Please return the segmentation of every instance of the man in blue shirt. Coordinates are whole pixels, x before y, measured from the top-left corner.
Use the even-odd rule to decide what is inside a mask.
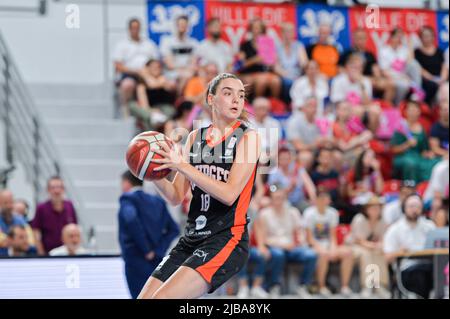
[[[125,273],[128,285],[132,298],[136,298],[147,280],[163,258],[172,241],[179,235],[179,229],[167,209],[166,204],[160,197],[155,196],[145,193],[142,189],[143,182],[127,171],[122,176],[122,189],[123,193],[120,199],[120,207],[118,215],[119,223],[119,240],[123,257],[125,262]]]
[[[7,244],[7,240],[6,236],[9,232],[11,227],[16,225],[21,226],[25,226],[26,222],[23,217],[17,214],[13,213],[13,209],[14,201],[13,195],[11,191],[5,189],[5,190],[0,191],[0,256],[8,256]]]

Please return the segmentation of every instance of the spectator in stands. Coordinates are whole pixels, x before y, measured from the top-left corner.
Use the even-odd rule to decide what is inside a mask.
[[[278,153],[278,166],[272,169],[269,174],[268,183],[271,184],[278,184],[282,186],[287,193],[289,202],[301,212],[307,207],[309,206],[309,202],[314,202],[316,197],[316,188],[305,168],[300,165],[294,160],[290,149],[281,147]]]
[[[352,205],[360,205],[367,201],[368,197],[373,194],[382,195],[384,185],[384,181],[380,169],[380,164],[376,157],[374,152],[372,149],[368,148],[361,153],[357,159],[353,169],[352,168],[348,174],[347,194],[350,198]]]
[[[440,206],[432,215],[432,219],[437,229],[445,229],[446,227],[447,233],[447,237],[448,235],[449,219],[449,215],[448,198],[446,198]]]
[[[431,169],[440,159],[434,158],[434,154],[429,149],[427,137],[423,127],[419,121],[421,113],[420,104],[414,100],[408,100],[406,107],[406,119],[401,128],[396,130],[391,140],[392,151],[394,155],[393,165],[395,170],[400,173],[403,179],[408,179],[413,180],[417,183],[430,179]]]
[[[145,193],[142,189],[143,182],[130,173],[132,172],[127,171],[122,176],[122,189],[123,193],[120,199],[120,207],[118,215],[119,227],[119,239],[121,250],[125,263],[125,273],[128,285],[132,298],[136,298],[151,274],[162,260],[173,239],[179,235],[179,229],[167,209],[165,201],[159,197]]]
[[[221,27],[220,18],[214,17],[209,19],[206,26],[206,30],[207,38],[201,41],[198,47],[196,54],[199,63],[205,65],[211,63],[217,66],[217,73],[227,72],[228,73],[232,72],[233,64],[233,53],[231,47],[228,43],[221,39],[222,28]]]
[[[37,256],[37,249],[29,243],[27,231],[23,225],[15,225],[10,228],[8,235],[9,245],[8,256],[13,257],[30,257]]]
[[[250,243],[248,262],[241,270],[238,274],[239,280],[239,289],[237,295],[237,297],[241,299],[250,297],[262,299],[270,297],[269,295],[263,287],[267,261],[268,262],[271,257],[269,250],[265,244],[264,235],[261,230],[261,219],[254,213],[250,220],[251,224],[249,224],[248,228],[252,233],[249,235],[255,239],[255,243]],[[253,277],[251,289],[249,289],[249,282],[247,278],[251,278],[251,274],[249,274],[247,265],[251,263],[254,265]]]
[[[325,188],[329,193],[332,199],[332,203],[336,204],[340,199],[341,185],[338,172],[335,168],[335,164],[333,160],[333,148],[319,148],[316,154],[315,162],[315,166],[311,173],[311,177],[317,189],[318,188]]]
[[[77,218],[74,206],[70,200],[64,199],[65,190],[63,180],[58,176],[52,176],[47,183],[47,190],[49,197],[48,201],[38,204],[34,218],[31,223],[35,238],[36,246],[40,255],[46,255],[53,249],[62,245],[62,230],[65,225],[73,223],[77,224]]]
[[[277,61],[275,68],[276,73],[282,77],[283,99],[287,97],[294,81],[299,78],[308,60],[305,48],[302,43],[297,40],[295,26],[291,23],[283,23],[281,27],[281,40],[277,47]]]
[[[398,198],[384,205],[383,212],[382,214],[384,223],[388,226],[393,224],[400,219],[403,215],[401,207],[404,200],[410,195],[416,193],[416,182],[413,180],[403,180],[400,187],[399,191]]]
[[[272,184],[270,188],[272,202],[270,207],[263,209],[260,213],[262,231],[265,239],[265,243],[269,248],[271,258],[271,295],[275,297],[278,293],[285,262],[291,262],[302,263],[304,267],[299,279],[299,285],[297,288],[297,294],[304,299],[309,297],[308,287],[312,282],[316,264],[317,257],[314,251],[301,242],[301,216],[298,210],[287,203],[287,191],[279,184]]]
[[[311,59],[305,66],[305,75],[294,81],[290,91],[290,95],[292,102],[292,108],[294,113],[301,110],[301,108],[305,105],[307,100],[311,97],[315,97],[318,105],[317,112],[317,116],[321,117],[324,113],[325,105],[325,100],[328,96],[329,92],[329,87],[326,78],[319,72],[319,68],[317,62]]]
[[[441,202],[445,198],[449,196],[449,160],[448,155],[434,166],[429,181],[427,188],[424,194],[424,199],[425,205],[428,209],[432,206],[433,202]]]
[[[448,156],[449,152],[449,106],[448,101],[441,101],[439,108],[439,120],[432,125],[430,133],[429,143],[430,147],[433,152],[435,156],[443,157]]]
[[[373,135],[370,131],[366,130],[357,116],[352,114],[352,105],[346,101],[341,101],[336,104],[336,111],[335,115],[336,117],[332,129],[336,146],[343,152],[345,157],[350,159],[354,159],[358,151],[372,139]]]
[[[341,67],[345,66],[350,56],[356,54],[360,55],[364,62],[363,75],[370,79],[374,90],[379,91],[383,93],[383,99],[386,101],[392,101],[395,96],[395,87],[393,82],[384,77],[375,57],[371,52],[367,50],[367,34],[365,30],[361,28],[358,28],[352,31],[352,47],[345,51],[340,58],[339,63]]]
[[[29,207],[29,205],[27,201],[23,199],[16,199],[14,202],[13,211],[18,214],[22,216],[26,221],[28,221]]]
[[[332,81],[330,98],[333,103],[346,100],[354,107],[368,106],[372,99],[372,85],[370,79],[363,75],[364,60],[358,53],[353,55],[349,56],[346,62],[345,67],[343,72],[335,77]]]
[[[254,128],[259,132],[261,139],[261,146],[262,152],[268,155],[273,154],[273,150],[275,150],[278,148],[278,144],[281,139],[282,135],[282,129],[279,121],[274,118],[270,115],[270,109],[271,107],[270,100],[264,97],[258,97],[254,99],[252,104],[254,113],[253,119],[251,119],[251,123]]]
[[[418,194],[412,194],[406,198],[402,205],[403,217],[387,229],[383,243],[383,248],[386,258],[389,263],[394,262],[397,258],[406,253],[424,250],[427,234],[435,228],[434,223],[422,216],[423,206],[422,200]],[[423,298],[428,298],[429,294],[433,287],[432,264],[412,259],[407,259],[400,262],[401,280],[401,284],[409,291],[414,293]]]
[[[402,101],[410,90],[411,87],[420,87],[421,83],[420,67],[414,59],[413,54],[409,48],[403,44],[404,33],[402,29],[397,28],[391,31],[390,37],[388,45],[384,46],[380,49],[378,58],[380,67],[382,70],[384,75],[387,79],[395,84],[396,92],[393,104],[398,105],[401,100]]]
[[[310,175],[317,189],[320,187],[326,189],[331,197],[332,206],[343,213],[340,218],[340,223],[349,224],[354,216],[359,212],[359,208],[348,203],[344,197],[345,185],[345,174],[340,174],[337,168],[336,162],[337,164],[336,158],[334,155],[335,149],[328,147],[323,147],[316,152],[315,163]]]
[[[185,136],[180,135],[186,132],[190,132],[192,129],[193,122],[190,117],[193,109],[193,103],[190,101],[182,101],[176,108],[176,112],[172,119],[167,122],[164,127],[164,134],[170,138],[174,141],[179,141],[183,146],[186,141],[188,134],[183,135]]]
[[[359,261],[360,283],[362,290],[361,297],[365,298],[369,298],[374,291],[381,298],[386,299],[390,297],[390,293],[387,289],[389,285],[388,270],[386,261],[383,252],[383,238],[387,227],[382,218],[382,210],[383,202],[378,196],[374,195],[364,204],[362,211],[353,218],[351,225],[351,232],[346,240],[347,244],[352,244],[352,248],[355,259]],[[376,282],[370,281],[370,277],[372,266],[377,266],[379,278]],[[380,284],[379,287],[374,285]]]
[[[130,100],[134,98],[137,85],[139,78],[139,70],[144,67],[145,63],[150,59],[155,59],[159,58],[158,48],[154,42],[145,37],[140,37],[141,24],[138,18],[131,18],[128,23],[128,28],[129,36],[118,43],[113,53],[113,57],[116,73],[118,73],[120,77],[118,83],[121,101],[120,102],[122,107],[125,107]]]
[[[86,249],[82,247],[81,231],[80,227],[76,224],[66,224],[62,230],[62,239],[63,245],[59,247],[52,249],[49,253],[50,256],[68,256],[85,255],[89,253]]]
[[[14,202],[13,211],[17,214],[23,217],[26,222],[25,228],[28,236],[28,241],[33,247],[35,244],[33,231],[29,224],[28,216],[29,212],[29,205],[27,201],[23,199],[16,199]]]
[[[179,15],[175,21],[176,29],[174,34],[162,37],[160,45],[160,49],[167,71],[166,76],[172,80],[178,80],[177,84],[179,94],[183,90],[187,80],[193,76],[196,70],[195,52],[196,52],[198,45],[198,41],[195,39],[189,36],[188,32],[189,24],[189,18],[185,15]]]
[[[318,38],[317,43],[307,47],[307,53],[310,60],[315,60],[318,64],[321,73],[322,73],[329,78],[335,77],[338,73],[338,65],[340,54],[338,50],[335,46],[330,43],[331,30],[331,25],[327,24],[320,24],[318,31]]]
[[[266,35],[266,26],[261,18],[255,18],[249,22],[248,30],[250,39],[242,43],[240,47],[239,58],[242,65],[237,71],[244,83],[252,86],[255,97],[263,96],[269,90],[272,97],[279,98],[281,90],[281,80],[279,76],[274,73],[274,69],[276,53],[276,48],[273,39]]]
[[[210,81],[217,75],[219,71],[216,62],[207,62],[204,64],[200,64],[198,74],[190,79],[188,81],[184,90],[183,94],[185,99],[191,101],[196,104],[202,105],[205,101],[207,88]]]
[[[13,193],[6,189],[0,191],[0,229],[3,233],[8,234],[9,228],[16,225],[25,226],[26,222],[24,218],[20,215],[14,212],[14,200]]]
[[[298,152],[313,152],[318,148],[332,141],[331,137],[322,137],[320,130],[316,122],[317,106],[317,99],[314,97],[310,97],[305,100],[305,103],[301,110],[301,112],[295,113],[288,119],[287,123],[286,132],[287,138]]]
[[[435,33],[432,27],[426,26],[420,30],[419,34],[422,46],[414,50],[414,57],[421,67],[422,83],[422,87],[426,93],[425,101],[430,107],[433,106],[437,92],[438,92],[439,86],[447,81],[449,72],[448,67],[445,63],[444,53],[440,48],[436,47]]]
[[[13,208],[14,202],[13,193],[6,189],[2,189],[4,190],[0,190],[0,256],[6,256],[8,253],[7,249],[8,243],[7,236],[12,226],[25,226],[26,222],[23,217],[13,212]]]
[[[340,291],[342,295],[347,296],[351,295],[352,291],[349,286],[350,279],[352,274],[354,261],[352,252],[350,247],[337,245],[336,232],[336,227],[338,226],[339,218],[338,212],[333,208],[329,206],[331,203],[331,198],[329,193],[325,188],[321,187],[318,191],[315,205],[311,206],[304,211],[304,222],[307,232],[307,240],[309,244],[316,252],[319,256],[317,266],[317,277],[319,289],[319,293],[323,296],[328,297],[332,295],[326,284],[326,279],[330,262],[339,261],[341,273],[341,287]]]
[[[174,104],[175,100],[175,94],[176,86],[174,82],[166,78],[163,74],[162,63],[158,60],[152,60],[154,59],[148,61],[140,73],[142,81],[137,85],[137,103],[130,103],[130,111],[133,116],[143,121],[144,129],[147,130],[152,130],[159,125],[167,121],[175,112]]]

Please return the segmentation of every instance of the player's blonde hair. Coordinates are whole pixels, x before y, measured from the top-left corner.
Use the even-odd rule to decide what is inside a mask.
[[[215,95],[217,91],[217,89],[220,83],[224,80],[230,78],[235,79],[241,81],[236,75],[228,73],[220,73],[209,82],[207,90],[206,99],[206,103],[210,106],[208,102],[208,97],[211,93],[211,95]],[[246,109],[244,107],[239,117],[239,119],[245,122],[248,122],[248,113]]]

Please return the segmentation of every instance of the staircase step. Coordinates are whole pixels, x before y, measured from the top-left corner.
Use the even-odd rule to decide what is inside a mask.
[[[118,185],[94,185],[76,186],[79,194],[85,201],[91,201],[110,202],[114,201],[115,202],[120,198],[121,192],[119,184],[119,178],[117,184]]]
[[[96,160],[83,160],[85,161],[77,160],[66,160],[66,166],[70,171],[71,176],[75,180],[90,180],[94,179],[98,181],[111,180],[117,179],[117,185],[119,185],[121,174],[128,168],[124,160],[121,161],[117,160],[113,161],[113,160],[106,161]]]
[[[123,140],[89,140],[87,141],[83,139],[74,140],[64,139],[58,139],[56,142],[62,156],[68,159],[115,159],[120,160],[124,158],[127,149],[128,143]]]
[[[108,140],[109,139],[117,139],[130,140],[134,135],[134,127],[131,123],[117,120],[90,120],[47,120],[50,130],[56,139],[67,138],[75,138],[88,140],[91,138]]]
[[[61,105],[43,104],[38,107],[42,115],[47,119],[63,119],[67,118],[74,119],[88,119],[92,118],[105,119],[109,119],[113,117],[114,111],[112,105],[97,105],[99,106],[91,105]]]

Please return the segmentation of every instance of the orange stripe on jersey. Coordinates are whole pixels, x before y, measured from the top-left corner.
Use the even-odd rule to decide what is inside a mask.
[[[211,283],[212,277],[226,261],[240,241],[245,230],[246,215],[249,205],[256,172],[256,166],[250,178],[242,192],[236,207],[234,225],[231,229],[231,232],[233,236],[222,249],[218,254],[205,264],[197,268],[196,269],[208,283]]]
[[[208,129],[206,134],[206,138],[207,144],[210,148],[212,148],[218,145],[224,141],[226,140],[226,138],[230,136],[241,124],[240,120],[239,122],[238,120],[231,128],[226,130],[226,134],[222,136],[221,140],[218,141],[214,143],[211,140],[211,131],[213,127],[212,124]]]

